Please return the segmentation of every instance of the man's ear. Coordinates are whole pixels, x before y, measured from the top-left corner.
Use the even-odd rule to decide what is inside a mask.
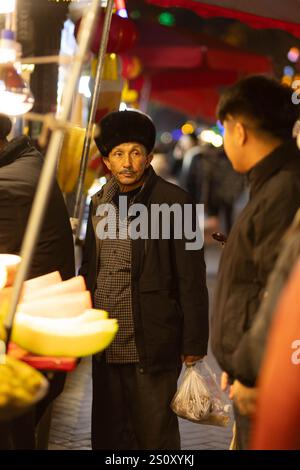
[[[244,146],[247,140],[247,131],[245,125],[239,121],[235,124],[234,135],[234,137],[236,145],[240,147]]]
[[[103,161],[104,163],[107,167],[110,172],[111,170],[111,165],[109,161],[109,158],[107,157],[103,157]]]
[[[152,153],[148,155],[147,158],[146,167],[148,168],[150,165],[153,158],[153,154]]]

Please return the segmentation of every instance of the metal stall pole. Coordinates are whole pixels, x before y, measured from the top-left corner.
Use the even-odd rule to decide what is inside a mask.
[[[79,222],[82,199],[84,183],[92,138],[92,133],[100,92],[100,87],[103,74],[104,62],[107,46],[113,10],[114,4],[114,0],[108,0],[104,21],[103,29],[98,56],[98,61],[93,93],[86,132],[80,167],[79,177],[76,192],[76,196],[73,217],[71,221],[74,236],[76,237],[77,233],[80,229]]]
[[[6,343],[6,350],[10,339],[14,318],[21,293],[23,284],[27,276],[42,222],[48,199],[49,194],[55,175],[59,153],[61,148],[64,135],[64,125],[69,118],[74,95],[88,48],[98,13],[99,0],[93,0],[88,12],[85,16],[81,26],[78,56],[74,62],[69,80],[63,97],[61,110],[58,115],[57,128],[53,131],[45,159],[36,194],[21,249],[21,263],[14,284],[9,312],[4,323],[7,332]]]

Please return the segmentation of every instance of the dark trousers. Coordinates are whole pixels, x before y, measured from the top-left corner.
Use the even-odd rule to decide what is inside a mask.
[[[92,414],[92,450],[140,450],[155,449],[176,450],[180,449],[180,440],[177,416],[171,411],[170,404],[177,388],[177,382],[179,371],[175,370],[150,374],[141,372],[137,364],[127,364],[123,365],[107,364],[103,358],[101,360],[93,358],[93,391]]]
[[[7,422],[0,422],[0,450],[35,450],[35,436],[34,432],[35,426],[35,415],[34,410],[30,410],[30,411],[15,419],[11,421]]]
[[[237,450],[247,450],[249,445],[249,441],[251,428],[251,422],[248,416],[244,416],[239,413],[238,409],[234,406],[234,414],[236,425],[236,434]]]

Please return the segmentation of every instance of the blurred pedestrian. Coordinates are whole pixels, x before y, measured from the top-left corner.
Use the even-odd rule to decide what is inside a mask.
[[[200,202],[202,189],[202,175],[201,154],[202,154],[198,139],[196,133],[191,133],[193,134],[183,135],[180,140],[183,151],[183,160],[179,180],[179,185],[188,192],[192,197],[195,202]]]

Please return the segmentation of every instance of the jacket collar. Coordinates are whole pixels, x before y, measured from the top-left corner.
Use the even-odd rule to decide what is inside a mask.
[[[271,178],[271,176],[277,172],[290,161],[298,159],[300,165],[300,152],[295,139],[290,139],[278,147],[261,161],[253,168],[252,168],[248,174],[248,178],[251,188],[251,195],[257,192],[266,181]]]
[[[0,167],[5,166],[13,162],[19,158],[26,149],[31,149],[32,145],[30,139],[26,136],[22,136],[17,138],[16,138],[9,142],[0,152]]]
[[[143,184],[140,190],[134,198],[133,202],[147,204],[147,202],[154,186],[159,178],[156,174],[151,164],[145,173],[145,179]],[[116,180],[113,176],[103,187],[100,191],[93,196],[92,200],[97,202],[97,204],[102,203],[106,203],[110,202],[116,193],[118,189],[118,185]]]

